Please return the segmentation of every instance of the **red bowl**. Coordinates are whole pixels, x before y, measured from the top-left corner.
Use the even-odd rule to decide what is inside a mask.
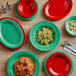
[[[37,9],[37,5],[35,1],[33,0],[23,0],[19,1],[19,3],[17,5],[17,11],[19,14],[20,15],[24,17],[30,17],[34,15],[36,13]]]
[[[47,59],[46,66],[47,70],[50,75],[55,76],[67,76],[71,70],[72,66],[72,65],[71,61],[69,57],[63,53],[58,52],[56,53],[55,53],[48,57],[50,58]]]
[[[22,45],[20,47],[13,49],[9,48],[5,46],[1,43],[0,44],[1,46],[9,50],[18,50],[19,49],[24,45],[26,37],[25,34],[24,30],[20,23],[19,23],[15,20],[11,18],[7,17],[3,17],[5,18],[0,18],[0,20],[5,19],[10,19],[14,21],[18,24],[20,25],[18,26],[20,26],[22,30],[24,35],[24,39]]]
[[[55,20],[61,19],[62,18],[69,14],[70,10],[71,11],[73,3],[72,4],[72,0],[49,0],[46,4],[44,8],[44,13],[46,16],[47,17],[50,19]]]

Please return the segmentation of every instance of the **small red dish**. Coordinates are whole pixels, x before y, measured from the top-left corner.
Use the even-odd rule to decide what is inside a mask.
[[[70,59],[67,55],[63,53],[58,52],[56,53],[55,53],[50,56],[49,57],[46,62],[46,66],[48,73],[52,76],[67,76],[71,70],[72,66],[71,60]]]
[[[20,15],[23,17],[30,17],[34,15],[37,11],[37,5],[35,1],[33,0],[20,0],[18,4],[17,5],[17,11],[19,14]]]
[[[5,46],[1,43],[0,44],[1,46],[9,50],[14,50],[12,51],[20,49],[24,44],[25,42],[26,37],[25,34],[24,30],[20,23],[19,23],[14,19],[7,17],[3,17],[5,18],[0,18],[0,20],[6,19],[10,19],[14,21],[18,24],[20,25],[18,26],[20,26],[22,30],[24,35],[24,39],[22,45],[20,47],[13,49],[9,48]]]
[[[49,0],[46,4],[44,8],[44,13],[46,16],[47,17],[50,19],[55,20],[61,19],[62,18],[69,14],[72,8],[73,2],[72,4],[72,0]]]

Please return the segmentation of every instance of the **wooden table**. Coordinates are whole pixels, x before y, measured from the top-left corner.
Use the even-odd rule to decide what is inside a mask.
[[[0,18],[5,17],[10,17],[17,20],[23,27],[25,31],[26,35],[26,42],[22,48],[16,51],[9,51],[5,49],[0,45],[0,76],[8,76],[6,68],[8,66],[6,65],[8,60],[11,56],[13,54],[18,51],[23,50],[27,50],[32,52],[36,54],[38,57],[40,61],[41,65],[41,70],[39,76],[47,76],[44,71],[43,64],[45,57],[51,52],[55,50],[63,50],[63,48],[59,45],[65,42],[63,41],[69,40],[73,42],[76,42],[76,37],[73,37],[68,34],[65,30],[64,24],[65,24],[66,19],[73,15],[76,15],[76,0],[72,0],[73,2],[73,6],[72,10],[69,15],[62,19],[57,21],[52,21],[46,18],[44,14],[44,10],[43,12],[44,8],[45,3],[49,0],[37,0],[39,4],[40,10],[39,8],[39,12],[37,16],[37,17],[30,21],[24,21],[18,18],[15,13],[14,9],[15,3],[18,1],[16,0],[0,0],[0,10],[1,12],[1,6],[6,4],[7,1],[11,3],[11,10],[10,10],[5,14],[3,14],[0,12]],[[40,21],[50,21],[56,24],[60,31],[61,35],[61,39],[59,44],[54,50],[47,52],[41,52],[33,47],[30,42],[29,39],[29,32],[33,25],[37,23],[38,22]],[[71,76],[76,76],[76,57],[71,55],[72,58],[74,62],[74,70]]]

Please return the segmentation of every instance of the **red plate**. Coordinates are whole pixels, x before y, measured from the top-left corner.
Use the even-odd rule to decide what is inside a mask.
[[[47,70],[50,75],[55,76],[67,76],[71,70],[72,66],[71,60],[70,60],[68,56],[63,53],[60,53],[58,52],[53,54],[47,59],[46,66]]]
[[[64,17],[68,14],[69,14],[70,10],[71,11],[73,3],[72,4],[72,0],[49,0],[46,4],[44,10],[44,14],[45,12],[46,17],[50,18],[48,19],[56,20],[60,19]]]
[[[37,9],[37,5],[35,1],[33,0],[23,0],[19,1],[19,3],[17,5],[17,11],[19,14],[20,15],[24,17],[30,17],[34,15],[36,13]]]
[[[19,23],[15,20],[11,18],[5,17],[4,18],[0,18],[0,20],[5,19],[10,19],[14,21],[18,24],[20,25],[18,26],[20,26],[22,30],[24,35],[24,39],[22,45],[19,47],[14,49],[8,48],[1,43],[0,44],[0,45],[9,50],[17,50],[21,48],[24,44],[25,42],[25,37],[26,39],[25,34],[25,33],[23,29],[23,28],[20,23]]]

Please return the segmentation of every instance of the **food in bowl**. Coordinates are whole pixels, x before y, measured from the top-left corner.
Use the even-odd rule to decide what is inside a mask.
[[[47,46],[45,45],[47,45],[53,41],[54,39],[54,31],[48,27],[45,27],[41,28],[41,29],[37,31],[36,35],[36,39],[39,44]]]
[[[76,32],[76,20],[72,20],[70,23],[70,26],[69,27],[72,32]]]
[[[33,63],[31,59],[32,58],[28,58],[22,57],[17,60],[19,61],[16,61],[15,65],[14,63],[14,74],[17,76],[31,76],[33,74],[35,65]]]

